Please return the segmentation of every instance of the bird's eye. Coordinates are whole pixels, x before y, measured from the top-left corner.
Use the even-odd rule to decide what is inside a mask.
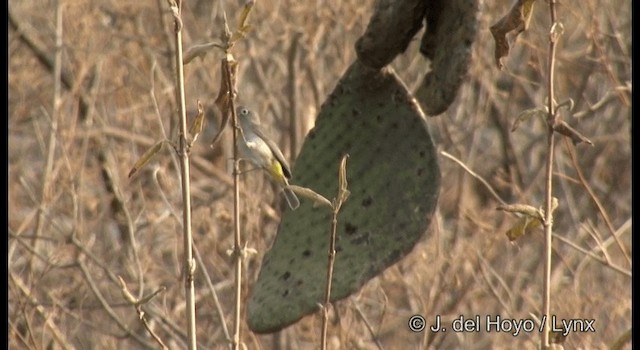
[[[247,115],[249,114],[249,110],[245,108],[241,109],[240,113],[243,115]]]

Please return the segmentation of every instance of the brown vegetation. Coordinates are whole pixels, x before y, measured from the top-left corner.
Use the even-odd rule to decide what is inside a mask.
[[[9,348],[158,348],[123,295],[117,277],[121,276],[137,299],[163,286],[167,288],[142,308],[151,329],[171,348],[185,348],[184,291],[181,275],[182,250],[179,170],[176,155],[167,147],[131,180],[126,177],[134,163],[155,141],[177,135],[172,39],[173,22],[165,2],[63,1],[62,84],[57,112],[54,105],[55,2],[22,1],[9,4],[12,20],[9,31]],[[564,319],[594,319],[595,332],[573,332],[563,341],[566,348],[608,348],[631,328],[631,254],[631,114],[631,13],[628,1],[560,2],[557,14],[565,29],[557,51],[556,99],[576,101],[572,112],[563,112],[563,118],[595,144],[574,146],[568,139],[558,138],[553,191],[559,202],[554,221],[554,250],[551,285],[551,312]],[[449,158],[441,157],[442,189],[432,229],[410,255],[364,286],[360,292],[338,304],[339,322],[329,325],[329,348],[366,349],[377,347],[363,316],[384,348],[534,349],[539,341],[538,333],[479,332],[411,333],[406,326],[410,315],[423,314],[430,323],[438,314],[448,323],[457,318],[494,315],[517,320],[531,319],[542,312],[543,236],[539,228],[510,243],[505,233],[518,219],[495,208],[500,204],[481,182]],[[520,35],[501,72],[495,67],[492,38],[488,28],[508,10],[507,5],[484,4],[469,76],[448,111],[427,121],[439,149],[455,156],[481,177],[507,202],[543,205],[546,128],[542,119],[531,118],[510,131],[520,111],[545,106],[546,52],[549,21],[544,2],[538,3],[528,30]],[[251,18],[251,33],[234,48],[239,63],[238,100],[261,112],[264,124],[270,124],[285,155],[293,159],[322,102],[355,56],[354,44],[367,25],[373,1],[323,1],[311,2],[259,0]],[[205,264],[196,270],[197,340],[202,349],[224,349],[228,345],[203,270],[207,272],[220,299],[226,322],[231,324],[234,295],[232,266],[227,252],[232,246],[230,148],[212,150],[207,146],[220,122],[213,101],[218,91],[220,52],[215,50],[185,66],[187,106],[195,110],[197,98],[204,103],[209,123],[192,151],[192,203],[194,242]],[[242,184],[244,240],[259,253],[245,263],[245,294],[257,276],[260,260],[272,241],[278,223],[280,198],[262,175],[252,171]],[[276,335],[254,335],[244,326],[243,340],[249,349],[318,348],[321,316],[307,317]],[[216,40],[221,32],[219,2],[191,1],[183,9],[185,47]],[[413,91],[429,65],[418,53],[418,40],[391,65]],[[223,4],[232,23],[239,12],[237,2]],[[298,130],[287,131],[290,111],[299,118]],[[51,61],[46,63],[29,40]],[[623,252],[612,235],[622,241]]]

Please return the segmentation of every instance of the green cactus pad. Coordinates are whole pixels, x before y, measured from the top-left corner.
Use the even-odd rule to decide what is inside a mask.
[[[338,187],[338,169],[341,157],[348,153],[347,174],[350,196],[338,215],[337,248],[331,297],[332,301],[342,299],[357,291],[362,285],[408,254],[427,231],[437,202],[440,184],[440,176],[435,149],[423,114],[404,85],[390,69],[372,70],[355,62],[347,71],[321,109],[314,128],[307,136],[293,170],[292,184],[309,188],[331,200],[336,196]],[[277,331],[318,310],[318,304],[323,304],[327,270],[331,220],[331,210],[324,206],[315,206],[311,200],[301,197],[301,206],[295,211],[285,211],[271,250],[265,255],[259,275],[248,304],[248,323],[253,332],[264,333]]]

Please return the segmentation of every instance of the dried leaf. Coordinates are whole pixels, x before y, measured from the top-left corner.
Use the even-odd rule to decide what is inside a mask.
[[[509,44],[506,37],[509,32],[515,31],[514,38],[518,36],[522,32],[528,28],[529,23],[533,10],[533,6],[536,0],[518,0],[506,15],[501,18],[501,19],[489,28],[494,38],[496,44],[495,53],[496,66],[500,69],[504,68],[500,58],[507,56],[509,52]]]
[[[255,4],[255,1],[250,0],[245,2],[243,9],[240,15],[239,21],[239,25],[238,26],[240,30],[247,27],[248,26],[247,22],[250,14]]]
[[[348,185],[347,181],[346,170],[347,160],[350,155],[346,154],[342,158],[339,169],[339,187],[338,198],[340,206],[346,201],[350,193],[348,189]]]
[[[247,25],[247,26],[240,28],[232,34],[230,41],[235,44],[235,42],[246,37],[251,28],[251,26]]]
[[[294,185],[289,185],[285,187],[289,189],[295,193],[310,199],[316,203],[327,206],[331,208],[333,207],[332,203],[328,199],[308,188]]]
[[[557,105],[556,109],[565,108],[569,111],[571,111],[573,110],[575,106],[575,103],[572,98],[568,98],[568,99]]]
[[[588,144],[593,145],[592,141],[591,141],[576,130],[570,127],[565,121],[559,120],[554,127],[554,130],[559,133],[570,138],[575,145],[581,142],[587,143]]]
[[[236,90],[235,89],[238,64],[232,54],[228,53],[225,58],[221,60],[221,76],[219,93],[215,101],[216,105],[221,112],[222,116],[222,121],[218,132],[215,136],[211,143],[211,148],[219,140],[228,123],[232,96],[236,94]],[[230,76],[227,75],[230,71]],[[228,84],[230,80],[231,85]]]
[[[251,25],[248,24],[248,19],[251,12],[255,4],[255,1],[250,0],[245,2],[244,6],[239,18],[239,23],[237,28],[230,36],[227,32],[228,38],[228,47],[231,48],[239,40],[244,38],[248,34],[251,29]]]
[[[159,152],[163,144],[168,141],[162,140],[157,142],[149,149],[138,159],[129,173],[127,178],[130,178],[140,170],[144,166],[150,161],[152,157]]]
[[[204,110],[200,100],[197,100],[197,106],[198,112],[189,130],[189,136],[191,139],[188,145],[192,145],[197,139],[199,135],[202,131],[204,127]]]
[[[552,197],[551,208],[551,213],[553,213],[557,208],[559,204],[558,199],[556,197]],[[544,213],[544,209],[540,208],[540,211],[543,215]]]
[[[189,48],[185,53],[183,57],[183,64],[185,65],[189,63],[194,59],[198,57],[204,58],[209,51],[214,47],[223,48],[219,43],[209,43],[203,44],[195,45]]]
[[[238,64],[233,55],[227,52],[225,59],[224,57],[221,61],[221,76],[219,93],[215,101],[216,105],[223,115],[227,115],[229,108],[232,95],[237,94],[235,89]],[[231,77],[227,76],[230,71]]]
[[[545,117],[547,113],[546,109],[540,108],[535,108],[531,109],[528,109],[521,112],[516,118],[516,119],[513,124],[511,130],[511,132],[513,132],[518,128],[519,124],[533,117],[537,116],[541,117]]]
[[[121,276],[118,276],[119,284],[120,282],[121,291],[123,298],[128,302],[133,305],[137,305],[137,299],[132,295],[128,289],[124,280]]]

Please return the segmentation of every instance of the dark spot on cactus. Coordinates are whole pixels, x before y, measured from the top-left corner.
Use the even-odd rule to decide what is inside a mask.
[[[352,235],[356,233],[358,229],[358,227],[348,222],[346,223],[345,224],[345,231],[347,235]]]

